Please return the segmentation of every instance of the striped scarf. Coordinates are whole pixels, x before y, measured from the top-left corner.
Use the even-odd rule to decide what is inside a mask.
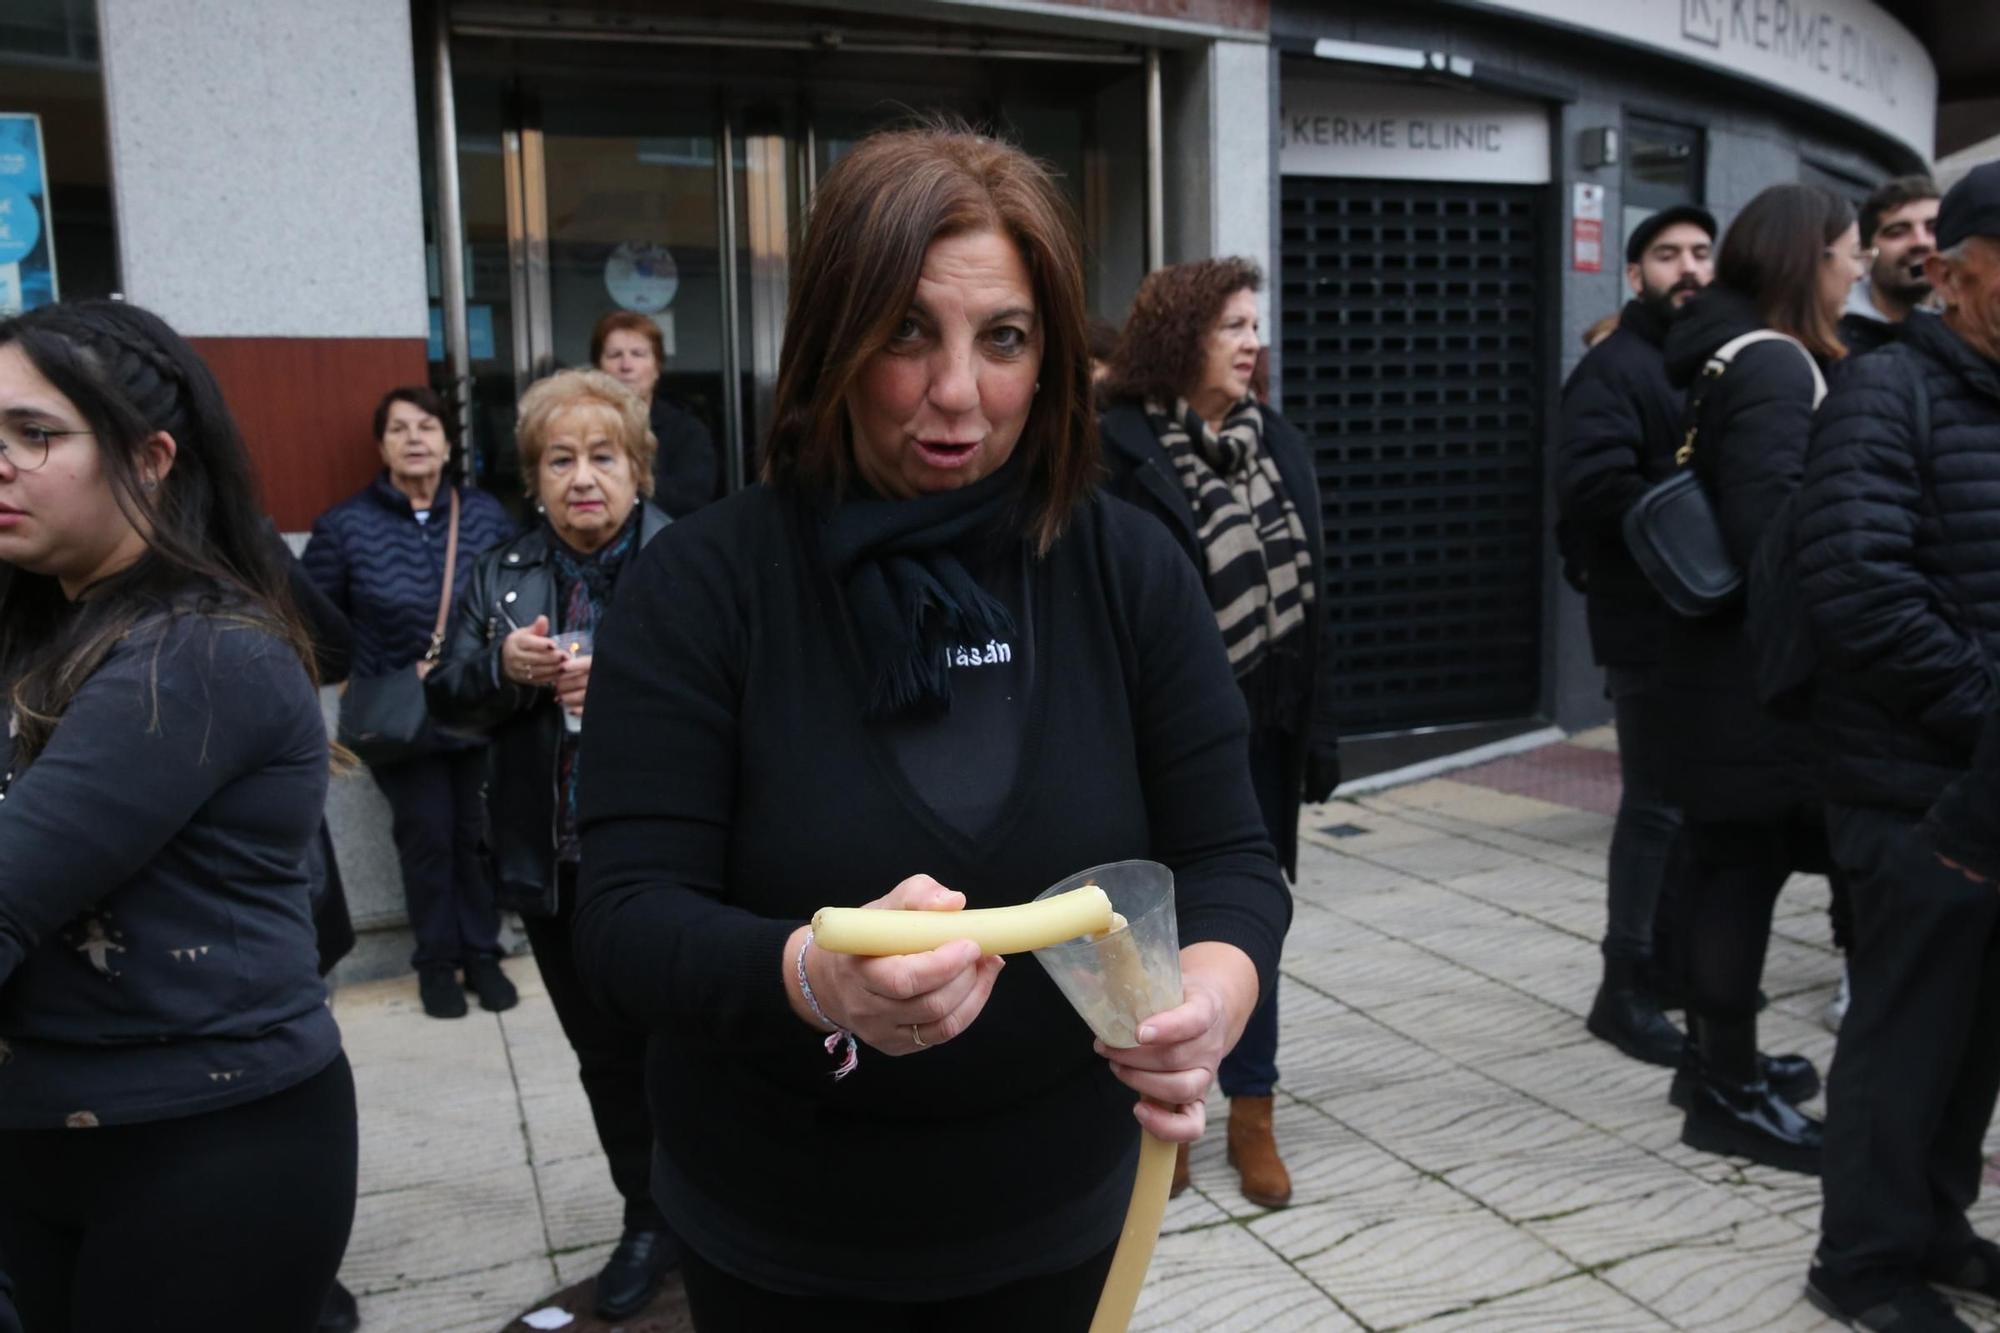
[[[1279,643],[1303,625],[1316,590],[1305,527],[1263,442],[1263,419],[1256,401],[1248,396],[1231,409],[1219,434],[1194,412],[1184,398],[1175,400],[1171,414],[1153,399],[1146,402],[1146,412],[1194,510],[1198,539],[1206,559],[1205,579],[1232,668],[1239,681],[1250,675]]]

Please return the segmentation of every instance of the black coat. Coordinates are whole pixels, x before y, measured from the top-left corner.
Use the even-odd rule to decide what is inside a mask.
[[[655,464],[655,503],[671,517],[681,518],[717,498],[720,472],[713,440],[706,426],[691,413],[671,402],[662,392],[656,392],[650,407],[649,421],[658,446]]]
[[[1758,703],[1754,661],[1740,605],[1704,619],[1663,617],[1661,680],[1664,704],[1677,723],[1664,734],[1669,794],[1693,817],[1710,821],[1771,821],[1813,800],[1816,752],[1807,726],[1769,716]],[[1692,463],[1717,511],[1727,547],[1735,560],[1747,569],[1763,532],[1802,479],[1816,388],[1806,355],[1783,341],[1763,341],[1746,346],[1709,390],[1701,409]],[[1721,344],[1764,326],[1750,301],[1715,285],[1694,298],[1670,326],[1664,347],[1668,374],[1677,385],[1689,385]]]
[[[1661,627],[1669,611],[1631,556],[1623,535],[1624,514],[1651,485],[1671,474],[1679,441],[1684,394],[1668,378],[1662,347],[1669,322],[1657,308],[1637,298],[1626,304],[1617,329],[1584,357],[1565,384],[1562,399],[1562,430],[1554,469],[1560,519],[1579,541],[1586,582],[1586,605],[1594,659],[1602,666],[1644,668],[1658,661]]]
[[[1263,407],[1264,441],[1305,529],[1317,585],[1305,629],[1305,668],[1312,686],[1304,714],[1284,730],[1282,790],[1293,794],[1291,817],[1272,830],[1282,865],[1295,877],[1297,808],[1302,799],[1325,800],[1339,780],[1338,722],[1331,691],[1324,688],[1322,673],[1330,658],[1328,603],[1323,516],[1312,451],[1303,436],[1270,407]],[[1110,405],[1099,419],[1105,460],[1110,472],[1107,490],[1162,520],[1198,571],[1206,571],[1192,506],[1142,406],[1129,402]]]
[[[1991,667],[2000,651],[2000,366],[1978,355],[1937,316],[1913,315],[1896,346],[1858,359],[1843,373],[1816,423],[1798,519],[1798,563],[1822,667],[1814,713],[1828,742],[1828,797],[1851,803],[1922,812],[1968,764],[1984,719],[2000,700]],[[1931,434],[1927,442],[1915,439],[1915,374],[1927,388]]]
[[[557,771],[563,726],[561,710],[551,690],[522,686],[507,679],[500,668],[501,646],[515,626],[529,627],[539,615],[558,625],[559,601],[550,534],[544,525],[482,555],[466,584],[443,659],[426,679],[426,697],[433,720],[454,730],[481,733],[491,738],[486,787],[487,843],[494,862],[498,905],[532,915],[553,915],[557,909]],[[642,511],[639,538],[642,548],[672,521],[649,502]],[[636,564],[636,553],[624,564],[627,572]]]
[[[1897,339],[1900,325],[1858,313],[1849,313],[1842,316],[1838,325],[1839,335],[1848,350],[1850,358],[1874,351],[1891,344]]]

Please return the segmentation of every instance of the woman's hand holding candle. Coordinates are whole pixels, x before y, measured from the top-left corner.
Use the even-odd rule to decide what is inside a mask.
[[[1140,1046],[1114,1049],[1096,1042],[1096,1050],[1110,1061],[1115,1077],[1142,1095],[1134,1113],[1143,1127],[1156,1137],[1169,1142],[1194,1142],[1205,1128],[1204,1099],[1222,1059],[1234,1047],[1259,998],[1255,966],[1238,947],[1218,942],[1200,942],[1180,951],[1184,1000],[1180,1006],[1148,1018],[1139,1026]]]
[[[839,954],[817,947],[806,949],[806,970],[816,999],[829,1020],[847,1029],[868,1046],[891,1055],[905,1055],[949,1041],[969,1028],[983,1010],[1004,960],[1000,955],[982,957],[978,945],[960,938],[925,952],[877,957]],[[881,909],[952,912],[963,910],[966,898],[925,874],[900,882],[890,893],[866,906]],[[821,1029],[796,984],[793,961],[806,932],[803,926],[790,937],[783,955],[784,978],[792,1008],[803,1021]]]

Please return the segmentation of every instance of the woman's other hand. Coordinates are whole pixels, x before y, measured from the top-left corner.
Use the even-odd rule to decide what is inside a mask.
[[[870,1047],[891,1055],[907,1055],[948,1042],[968,1029],[982,1011],[1005,961],[999,956],[983,957],[971,940],[957,940],[927,952],[874,958],[837,954],[816,947],[806,950],[806,969],[815,997],[828,1020],[850,1031]],[[892,910],[959,911],[965,907],[965,896],[924,874],[903,881],[886,895],[864,906]],[[791,965],[805,931],[801,928],[787,944],[785,977],[796,1013],[818,1026],[798,989]]]
[[[501,652],[502,672],[508,680],[520,685],[537,686],[553,684],[562,665],[569,660],[550,635],[547,616],[538,616],[530,626],[514,630],[503,640]]]
[[[582,716],[592,661],[590,653],[571,658],[565,656],[560,663],[554,685],[558,702],[568,714]]]
[[[1221,1061],[1235,1045],[1259,998],[1256,970],[1248,956],[1234,945],[1203,941],[1180,951],[1184,999],[1180,1006],[1145,1019],[1139,1027],[1140,1046],[1113,1049],[1098,1041],[1095,1049],[1110,1061],[1115,1077],[1142,1095],[1134,1114],[1144,1128],[1160,1140],[1179,1143],[1199,1140],[1205,1126],[1205,1098]]]

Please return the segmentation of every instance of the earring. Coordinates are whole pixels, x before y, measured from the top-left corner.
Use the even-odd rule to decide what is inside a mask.
[[[1034,392],[1038,394],[1041,387],[1040,382],[1036,380],[1034,387]]]
[[[142,481],[142,488],[149,493],[155,491],[158,486],[158,482],[156,478],[149,476]]]

